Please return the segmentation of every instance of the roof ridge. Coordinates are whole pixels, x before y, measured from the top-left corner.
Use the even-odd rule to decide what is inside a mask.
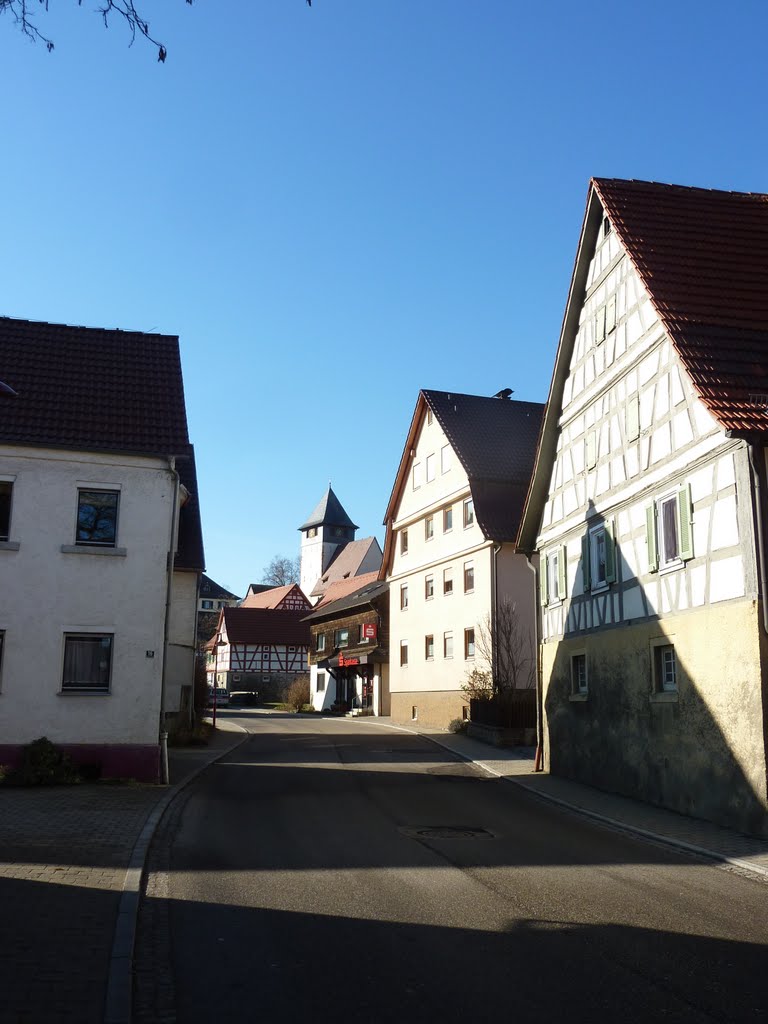
[[[709,195],[737,196],[752,197],[768,200],[768,193],[724,189],[701,186],[685,185],[669,182],[662,182],[650,179],[631,179],[613,178],[593,176],[590,182],[596,184],[637,185],[650,186],[661,189],[688,192],[697,192]]]

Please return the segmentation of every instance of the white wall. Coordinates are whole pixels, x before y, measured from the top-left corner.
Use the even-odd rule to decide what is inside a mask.
[[[5,631],[3,660],[0,677],[0,744],[26,743],[44,734],[55,742],[152,744],[157,741],[167,560],[174,482],[163,460],[138,457],[87,454],[0,446],[0,476],[14,478],[10,541],[18,550],[0,547],[0,629]],[[65,632],[102,632],[114,634],[110,693],[106,695],[61,694]],[[78,485],[120,490],[117,546],[125,555],[84,548],[74,553],[63,553],[62,545],[74,546]]]

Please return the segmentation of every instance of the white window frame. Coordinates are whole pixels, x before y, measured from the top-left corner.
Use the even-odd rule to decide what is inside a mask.
[[[646,540],[648,551],[648,571],[663,573],[680,569],[686,562],[694,557],[693,544],[693,523],[690,484],[685,484],[662,493],[652,504],[646,507]],[[672,507],[676,547],[674,555],[667,557],[667,527],[665,523],[665,510]]]
[[[435,454],[431,453],[426,456],[425,477],[427,483],[434,481],[436,474]]]
[[[430,661],[434,661],[434,634],[427,634],[425,637],[425,660]]]
[[[453,506],[451,505],[443,509],[443,533],[451,532],[453,528]]]
[[[426,516],[424,521],[425,525],[425,542],[431,541],[434,537],[434,516],[431,515]]]
[[[464,593],[466,594],[473,593],[475,589],[474,570],[474,560],[470,560],[463,563],[463,579]],[[471,582],[468,587],[468,574],[471,575]]]
[[[400,530],[400,554],[405,556],[408,552],[408,529],[406,528]]]
[[[425,600],[429,601],[434,599],[434,574],[427,574],[425,577]]]
[[[420,488],[423,483],[423,467],[421,462],[414,462],[412,470],[412,488],[414,491]]]
[[[400,667],[407,667],[408,663],[408,639],[404,639],[400,641]]]
[[[453,630],[443,632],[443,655],[444,659],[449,660],[453,659],[454,655],[453,644]]]
[[[475,660],[476,644],[475,631],[474,627],[469,627],[464,629],[464,656],[465,660]]]
[[[61,685],[60,693],[65,694],[87,695],[94,694],[99,695],[110,694],[114,662],[114,632],[79,631],[77,632],[66,632],[63,636],[63,655]],[[106,683],[102,685],[93,685],[89,684],[79,685],[71,682],[68,686],[65,676],[67,665],[67,650],[69,641],[101,641],[109,639],[109,657]]]
[[[316,651],[320,653],[324,652],[326,648],[326,636],[325,632],[317,633],[316,642]]]
[[[75,547],[104,548],[117,548],[120,514],[120,490],[114,487],[98,486],[86,486],[82,485],[77,487],[77,501],[75,525]],[[101,495],[109,495],[114,498],[114,531],[111,539],[107,540],[80,538],[80,512],[83,496],[88,494]]]
[[[443,596],[450,596],[454,593],[453,584],[453,568],[450,567],[443,570]]]
[[[475,521],[474,502],[472,498],[468,498],[463,501],[463,524],[465,529],[469,528],[473,525]]]
[[[585,649],[572,652],[570,662],[571,688],[571,697],[574,699],[585,699],[589,694],[588,663]],[[579,666],[583,666],[583,678],[579,670]]]
[[[400,610],[407,610],[409,604],[408,587],[408,583],[402,583],[400,587]]]
[[[441,447],[441,474],[445,474],[450,471],[451,467],[450,460],[451,448],[450,443]]]

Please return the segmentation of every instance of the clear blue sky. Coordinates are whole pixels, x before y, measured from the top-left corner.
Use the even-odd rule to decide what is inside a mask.
[[[208,572],[241,595],[275,553],[297,554],[300,526],[330,481],[362,535],[383,538],[382,520],[419,387],[490,395],[507,386],[522,400],[546,400],[590,175],[630,177],[745,191],[768,191],[766,3],[652,2],[641,5],[561,2],[525,5],[508,0],[313,0],[242,0],[238,3],[141,0],[139,6],[170,53],[164,66],[145,42],[132,46],[117,19],[107,32],[87,1],[55,0],[38,23],[57,43],[53,54],[21,37],[8,16],[0,17],[1,151],[0,313],[33,319],[179,334],[181,341],[190,431],[197,450]]]

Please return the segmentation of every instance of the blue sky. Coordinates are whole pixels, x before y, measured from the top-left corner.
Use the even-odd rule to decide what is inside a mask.
[[[140,7],[170,52],[163,66],[140,40],[129,50],[127,32],[117,19],[107,32],[87,1],[54,0],[38,24],[57,43],[53,54],[21,37],[8,16],[0,17],[0,80],[5,98],[0,115],[0,283],[3,315],[180,335],[190,431],[196,446],[208,572],[241,595],[275,553],[297,554],[300,526],[330,481],[363,536],[374,533],[383,541],[382,520],[418,391],[422,387],[489,395],[510,386],[519,400],[546,400],[590,175],[641,178],[726,189],[767,192],[766,69],[767,6],[761,3],[653,2],[641,5],[554,2],[526,6],[509,0],[313,0],[250,0],[224,5],[208,0],[141,0]]]

